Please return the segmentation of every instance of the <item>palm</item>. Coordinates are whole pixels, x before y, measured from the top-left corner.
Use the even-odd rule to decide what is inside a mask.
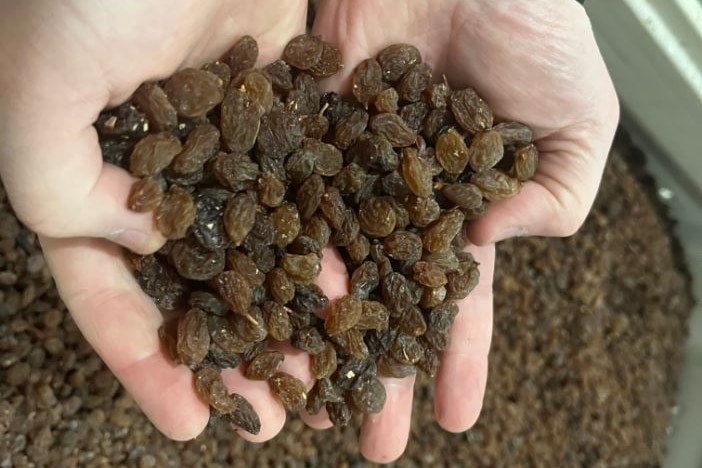
[[[518,120],[532,127],[540,152],[539,169],[534,181],[526,184],[518,196],[508,201],[493,203],[485,216],[471,227],[470,239],[481,245],[515,234],[537,234],[566,235],[575,230],[588,210],[597,187],[617,117],[616,99],[582,10],[574,2],[458,0],[379,2],[371,0],[324,2],[317,16],[314,32],[335,43],[341,44],[346,66],[344,72],[329,83],[329,87],[346,87],[355,65],[393,43],[411,43],[419,48],[425,61],[431,64],[437,77],[444,74],[453,87],[472,86],[490,104],[499,120]],[[452,334],[452,345],[444,354],[437,379],[435,406],[438,423],[448,430],[461,431],[471,426],[479,414],[487,373],[487,362],[492,324],[492,273],[494,261],[494,246],[474,247],[470,249],[481,264],[481,285],[461,305]],[[379,415],[374,423],[363,425],[362,448],[367,457],[381,461],[399,456],[406,442],[413,382],[408,381],[394,388],[394,397],[398,402]]]

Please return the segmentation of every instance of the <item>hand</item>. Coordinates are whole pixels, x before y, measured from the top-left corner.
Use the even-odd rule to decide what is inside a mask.
[[[84,335],[157,427],[172,439],[189,439],[202,432],[210,412],[194,393],[191,372],[184,366],[174,366],[161,351],[157,333],[162,315],[136,283],[122,261],[120,248],[105,238],[144,254],[158,249],[164,240],[153,230],[152,215],[128,212],[126,202],[132,179],[126,172],[102,162],[97,136],[92,125],[102,108],[124,102],[142,82],[168,77],[179,68],[198,65],[221,56],[238,38],[249,33],[259,41],[261,62],[266,63],[278,58],[287,40],[305,29],[306,0],[289,1],[283,9],[277,0],[229,0],[162,2],[149,0],[108,3],[42,0],[31,2],[0,1],[0,122],[0,173],[17,214],[26,225],[37,232],[62,297]],[[255,405],[264,425],[256,440],[266,440],[277,433],[286,415],[280,404],[273,402],[265,383],[244,383],[240,372],[232,372],[226,380]]]
[[[611,81],[596,44],[585,11],[573,0],[494,1],[488,0],[409,0],[390,2],[367,0],[336,0],[323,3],[317,15],[314,32],[330,42],[342,45],[346,69],[327,84],[331,88],[344,86],[357,63],[376,54],[389,44],[403,42],[416,45],[437,76],[445,75],[454,88],[469,86],[477,90],[501,120],[518,120],[533,128],[540,154],[538,172],[533,181],[525,184],[520,194],[513,199],[492,203],[484,216],[472,225],[468,236],[474,244],[470,250],[481,264],[480,286],[462,302],[453,330],[451,346],[444,354],[436,382],[435,411],[439,425],[450,431],[463,431],[471,427],[478,417],[485,389],[492,320],[492,278],[495,242],[517,235],[567,236],[576,232],[590,210],[618,120],[618,101]],[[361,451],[371,460],[385,462],[398,458],[406,445],[410,419],[413,379],[394,380],[388,388],[388,401],[383,412],[365,419],[361,436]]]

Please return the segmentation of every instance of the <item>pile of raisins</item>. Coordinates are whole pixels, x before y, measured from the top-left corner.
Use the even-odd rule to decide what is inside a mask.
[[[261,424],[252,406],[241,396],[227,392],[220,370],[245,365],[248,379],[265,380],[286,408],[317,413],[324,407],[335,425],[346,425],[354,412],[372,413],[382,410],[386,391],[377,376],[406,377],[419,369],[433,376],[449,340],[449,331],[458,309],[455,301],[466,297],[479,281],[478,263],[464,249],[463,225],[484,213],[488,202],[516,195],[522,182],[534,176],[538,157],[530,129],[518,122],[494,123],[492,110],[471,88],[452,90],[445,81],[437,82],[415,46],[394,44],[358,65],[352,77],[352,98],[320,90],[317,80],[331,76],[343,67],[339,48],[311,35],[301,35],[288,42],[281,59],[255,70],[259,47],[252,37],[244,37],[219,61],[178,71],[167,80],[142,84],[129,102],[101,114],[96,124],[105,161],[127,168],[137,178],[128,201],[131,210],[154,213],[155,224],[169,241],[155,255],[126,255],[143,289],[162,310],[182,313],[163,324],[159,335],[174,361],[193,368],[196,392],[222,417],[255,435]],[[331,303],[316,283],[324,246],[337,246],[348,268],[350,294]],[[302,381],[278,369],[285,355],[266,346],[270,341],[286,341],[309,354],[316,383],[308,393]]]

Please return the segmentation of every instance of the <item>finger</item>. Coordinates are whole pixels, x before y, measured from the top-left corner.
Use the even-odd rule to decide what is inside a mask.
[[[435,411],[437,422],[445,429],[452,432],[462,432],[472,427],[479,415],[482,405],[487,378],[488,364],[488,355],[491,341],[493,317],[492,287],[495,252],[494,245],[482,247],[470,246],[468,250],[480,264],[480,280],[477,287],[463,300],[458,302],[459,312],[451,329],[451,338],[449,348],[442,353],[441,361],[436,378],[435,401]]]
[[[93,239],[56,240],[41,236],[40,240],[49,266],[54,276],[60,294],[84,336],[158,429],[171,439],[186,440],[195,437],[204,429],[209,417],[209,408],[198,398],[193,389],[192,374],[187,367],[174,365],[162,351],[157,331],[162,321],[161,314],[151,300],[143,293],[123,262],[119,247],[103,240]]]
[[[334,427],[325,408],[322,408],[318,413],[313,415],[305,411],[300,412],[300,417],[306,425],[313,429],[320,430],[325,430]]]
[[[108,164],[103,164],[95,130],[91,126],[76,129],[69,121],[71,116],[64,116],[51,126],[40,117],[17,132],[28,136],[23,142],[20,136],[7,142],[11,146],[3,159],[3,174],[7,189],[18,215],[30,228],[47,237],[59,238],[78,237],[94,237],[107,238],[137,252],[146,253],[154,251],[160,247],[164,240],[155,228],[152,213],[134,213],[127,208],[127,201],[133,180],[126,172]],[[51,163],[46,160],[46,146],[51,148]],[[41,134],[41,138],[29,137]]]
[[[315,384],[316,380],[312,374],[310,366],[310,356],[305,352],[295,348],[288,343],[276,342],[272,345],[272,348],[282,352],[286,357],[280,367],[280,371],[285,372],[298,378],[304,383],[308,393]],[[302,409],[299,413],[300,418],[311,427],[318,429],[325,429],[331,426],[331,422],[326,414],[324,410],[316,415],[311,415]]]
[[[532,181],[527,181],[515,197],[490,203],[485,215],[471,225],[468,234],[471,241],[479,245],[497,242],[512,237],[529,235],[562,237],[574,234],[583,223],[594,201],[602,174],[606,158],[590,158],[581,153],[543,151],[545,146],[555,143],[544,142],[540,149],[542,150],[537,173]]]
[[[315,283],[320,287],[331,302],[349,293],[349,277],[343,260],[339,252],[334,247],[326,247],[323,251],[321,266],[321,273]]]
[[[386,401],[384,407],[378,414],[365,414],[359,441],[360,450],[364,457],[370,461],[380,463],[387,463],[395,460],[401,456],[406,447],[409,435],[412,409],[412,403],[415,374],[401,379],[391,378],[380,378],[386,390]]]
[[[271,393],[267,382],[250,380],[245,377],[243,370],[240,366],[234,369],[226,369],[222,373],[225,384],[230,392],[237,393],[246,398],[259,416],[261,427],[259,434],[254,435],[242,430],[237,430],[238,435],[249,442],[260,443],[271,439],[277,435],[284,426],[286,419],[286,413],[284,407]]]

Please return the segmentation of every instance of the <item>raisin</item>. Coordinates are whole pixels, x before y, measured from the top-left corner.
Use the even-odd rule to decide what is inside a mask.
[[[234,411],[224,415],[225,420],[247,432],[254,435],[260,434],[261,424],[259,417],[250,403],[242,396],[233,392],[229,397],[235,402],[236,406]]]
[[[299,234],[301,227],[299,214],[295,205],[289,203],[285,203],[273,210],[270,216],[275,235],[274,242],[276,246],[283,248],[292,242]]]
[[[152,177],[145,177],[135,182],[131,188],[128,200],[128,208],[133,211],[138,212],[147,212],[157,209],[164,197],[163,191],[160,183]]]
[[[302,34],[291,39],[284,49],[282,54],[283,58],[287,63],[300,70],[307,70],[317,65],[321,58],[324,50],[324,43],[319,37],[306,34]]]
[[[450,174],[458,174],[462,173],[468,164],[471,154],[462,136],[455,130],[455,129],[451,128],[438,137],[436,144],[436,158],[444,170]]]
[[[248,35],[245,35],[234,44],[224,55],[222,61],[228,65],[231,71],[232,76],[236,76],[241,72],[253,68],[257,60],[259,52],[257,41],[252,37]]]
[[[331,335],[335,335],[348,330],[355,326],[361,317],[362,309],[362,304],[360,299],[352,295],[347,295],[334,302],[328,312],[324,324],[326,332]]]
[[[167,167],[172,161],[177,154],[181,152],[182,147],[180,141],[174,136],[166,132],[147,135],[141,139],[135,146],[130,156],[130,171],[133,175],[141,177],[157,174]]]
[[[527,145],[533,141],[533,134],[530,128],[521,123],[514,121],[502,122],[494,126],[493,129],[499,133],[505,146],[510,145]]]
[[[427,197],[431,195],[433,191],[432,177],[429,168],[429,164],[423,159],[418,156],[416,149],[410,148],[403,149],[402,166],[402,176],[407,186],[413,194],[419,197]]]
[[[252,188],[259,175],[259,166],[246,155],[236,154],[219,153],[215,158],[212,165],[213,172],[219,183],[233,192],[236,192]]]
[[[367,237],[359,233],[353,241],[346,246],[346,251],[348,255],[352,262],[357,263],[363,262],[367,258],[370,253],[370,243]]]
[[[396,214],[390,201],[384,197],[375,197],[361,203],[359,210],[359,222],[361,230],[370,237],[384,237],[388,235],[395,229],[396,219]]]
[[[224,270],[225,258],[224,250],[210,250],[204,247],[192,237],[175,242],[170,252],[170,257],[171,261],[180,275],[185,278],[193,280],[203,281],[208,280],[213,278]]]
[[[223,84],[223,88],[226,89],[231,81],[232,76],[232,72],[230,67],[226,63],[218,61],[210,62],[202,66],[202,69],[211,73],[219,77]]]
[[[194,375],[194,384],[196,391],[201,398],[220,413],[224,414],[231,413],[236,410],[236,401],[230,397],[219,370],[211,366],[204,366],[196,371]]]
[[[341,118],[339,120],[335,127],[334,143],[339,149],[344,150],[351,146],[363,132],[368,124],[369,114],[362,109],[358,108]]]
[[[220,119],[222,139],[227,148],[232,152],[237,153],[245,153],[252,149],[256,141],[260,126],[260,119],[263,114],[263,107],[258,103],[252,99],[250,95],[238,89],[230,89],[221,104],[221,115]]]
[[[486,130],[492,127],[493,123],[493,115],[491,110],[485,102],[478,95],[472,88],[467,88],[452,93],[449,99],[449,106],[456,120],[463,129],[473,134]]]
[[[321,269],[320,261],[320,257],[313,253],[305,255],[284,254],[280,262],[281,266],[294,282],[301,284],[308,284],[314,281],[317,277]]]
[[[263,68],[263,72],[268,76],[273,86],[274,90],[285,92],[291,90],[293,86],[293,79],[290,67],[284,60],[279,59],[267,65]]]
[[[447,105],[449,96],[451,91],[447,83],[443,82],[444,83],[437,83],[431,84],[427,87],[426,92],[427,100],[430,106],[434,109],[444,109]]]
[[[259,151],[277,159],[282,158],[300,146],[303,140],[304,133],[298,116],[294,113],[281,108],[275,108],[269,113],[265,115],[261,118],[259,131],[256,142],[256,146]]]
[[[415,262],[421,258],[422,252],[422,240],[417,234],[407,231],[396,231],[387,236],[384,242],[384,250],[387,256],[396,260]]]
[[[289,339],[293,330],[288,313],[288,309],[273,301],[267,301],[263,303],[264,318],[269,335],[274,339],[278,341],[283,341]]]
[[[178,124],[177,111],[168,100],[167,96],[163,89],[155,83],[149,82],[141,85],[135,92],[132,98],[133,103],[147,116],[149,122],[150,128],[159,132],[173,129]]]
[[[348,406],[345,402],[341,401],[342,402],[327,402],[325,406],[330,419],[334,426],[340,427],[344,427],[348,425],[351,419],[351,412]]]
[[[275,268],[267,274],[266,279],[271,295],[275,301],[282,305],[284,305],[293,299],[295,295],[295,285],[283,268]]]
[[[476,172],[482,172],[495,166],[503,157],[504,151],[502,140],[499,132],[493,130],[478,133],[474,136],[469,150],[470,154],[469,160],[472,169]]]
[[[434,198],[419,197],[411,195],[406,205],[408,215],[410,221],[414,226],[422,228],[427,226],[437,219],[440,214],[440,207]]]
[[[333,344],[327,341],[321,351],[311,356],[311,371],[313,376],[317,379],[322,379],[330,377],[335,371],[337,367],[337,355]]]
[[[188,229],[194,223],[195,217],[195,207],[191,194],[185,190],[173,184],[166,193],[163,200],[155,212],[155,219],[158,230],[168,239],[179,239],[185,237]]]
[[[226,318],[215,315],[209,315],[207,318],[207,325],[211,340],[218,346],[228,353],[244,353],[252,347],[252,343],[245,340],[237,334],[232,321]]]
[[[247,194],[238,194],[230,199],[225,208],[223,215],[223,220],[225,229],[234,246],[240,245],[243,240],[253,227],[255,222],[256,204],[252,197]]]
[[[305,408],[307,400],[307,394],[305,386],[303,382],[289,374],[282,372],[277,372],[268,380],[273,393],[281,402],[286,409],[291,410],[300,410]]]
[[[286,189],[285,185],[273,174],[269,172],[265,172],[258,180],[259,200],[261,204],[270,207],[276,207],[281,205],[285,197]]]
[[[352,92],[357,101],[367,107],[369,102],[383,90],[383,76],[381,67],[377,60],[371,58],[364,60],[358,64],[353,74],[352,81]]]
[[[250,286],[243,275],[235,271],[231,270],[217,275],[213,282],[214,287],[220,295],[228,304],[233,312],[240,314],[247,314],[251,303],[252,296]]]
[[[187,68],[177,72],[166,82],[164,90],[169,100],[179,115],[188,118],[195,118],[205,115],[224,99],[223,81],[216,75],[207,71],[191,68]]]
[[[340,49],[336,46],[327,42],[323,42],[323,48],[319,60],[309,68],[309,72],[314,76],[318,78],[326,78],[335,74],[343,68],[343,63]]]
[[[313,327],[309,326],[295,330],[292,335],[290,341],[291,345],[313,356],[322,352],[325,347],[325,342],[318,330]]]
[[[460,231],[464,220],[464,216],[461,211],[455,209],[446,212],[440,216],[438,220],[431,224],[424,232],[422,238],[424,248],[431,253],[447,251],[451,246],[452,241]]]
[[[204,124],[196,127],[188,134],[186,141],[181,152],[175,156],[171,165],[174,171],[181,174],[189,174],[201,170],[204,164],[210,159],[215,156],[219,148],[220,131],[211,124]]]
[[[357,268],[354,271],[351,276],[349,289],[352,294],[361,299],[367,299],[370,295],[378,286],[380,281],[378,267],[376,263],[371,261],[366,261]]]
[[[378,112],[383,113],[397,113],[399,107],[398,106],[399,94],[395,88],[390,87],[381,91],[375,96],[374,105]]]
[[[481,173],[475,174],[471,177],[471,182],[479,188],[486,199],[490,201],[499,200],[512,197],[518,193],[520,188],[519,180],[510,176],[499,170],[492,168]]]
[[[414,264],[413,269],[414,274],[413,279],[420,284],[421,284],[430,288],[437,288],[446,284],[447,280],[446,274],[443,268],[435,263],[424,261],[419,261]]]
[[[367,375],[361,375],[354,383],[351,389],[351,393],[354,405],[360,411],[364,413],[377,413],[381,411],[385,403],[386,398],[386,394],[384,386],[375,376]]]
[[[415,144],[417,135],[405,122],[400,115],[388,113],[381,113],[374,116],[370,119],[369,126],[373,133],[387,139],[393,147],[406,147]]]
[[[192,291],[188,298],[188,303],[191,308],[198,308],[203,310],[209,314],[212,314],[222,316],[228,312],[228,307],[224,301],[218,296],[209,292],[203,291]]]
[[[299,73],[295,78],[293,82],[293,90],[288,93],[285,102],[286,108],[299,115],[314,114],[319,112],[320,106],[321,93],[318,85],[312,76],[306,73]]]
[[[180,362],[192,367],[196,366],[204,359],[207,354],[210,342],[210,337],[208,329],[207,314],[200,309],[192,308],[178,321],[176,350]]]
[[[307,138],[303,144],[304,149],[312,154],[314,159],[314,172],[322,176],[333,176],[340,172],[343,165],[343,157],[340,150],[333,145],[321,142],[320,140]]]
[[[431,82],[432,76],[431,68],[425,63],[418,63],[413,65],[404,73],[397,86],[397,91],[401,99],[410,102],[417,102],[422,98],[422,94]]]
[[[254,286],[259,286],[263,284],[266,277],[251,258],[242,252],[234,249],[228,249],[226,255],[226,261],[229,268],[230,269],[237,272],[243,276],[249,285]]]
[[[394,82],[400,79],[410,68],[413,65],[421,62],[421,56],[419,50],[414,46],[406,44],[395,44],[387,47],[380,52],[378,56],[378,61],[381,66],[384,80],[390,82]]]
[[[359,359],[364,359],[368,357],[369,351],[364,341],[362,332],[354,327],[350,329],[331,336],[331,339],[344,350],[344,352],[353,357]]]
[[[358,329],[377,330],[384,330],[388,328],[389,324],[389,311],[381,302],[368,300],[364,300],[362,303],[362,312],[361,317],[356,326]]]
[[[479,188],[473,184],[467,183],[465,184],[449,184],[443,187],[442,193],[448,201],[459,207],[466,209],[474,209],[480,207],[483,201],[483,195]]]
[[[514,163],[512,173],[513,177],[520,181],[525,181],[531,179],[535,175],[538,162],[538,150],[534,144],[529,144],[519,148],[514,153]]]
[[[258,354],[248,365],[245,372],[246,379],[255,380],[269,380],[277,371],[284,359],[284,357],[282,353],[278,351],[265,351]]]
[[[274,98],[274,94],[271,81],[266,74],[260,71],[253,70],[245,73],[235,82],[236,86],[250,97],[252,101],[256,103],[260,106],[264,113],[270,112],[273,106]]]

